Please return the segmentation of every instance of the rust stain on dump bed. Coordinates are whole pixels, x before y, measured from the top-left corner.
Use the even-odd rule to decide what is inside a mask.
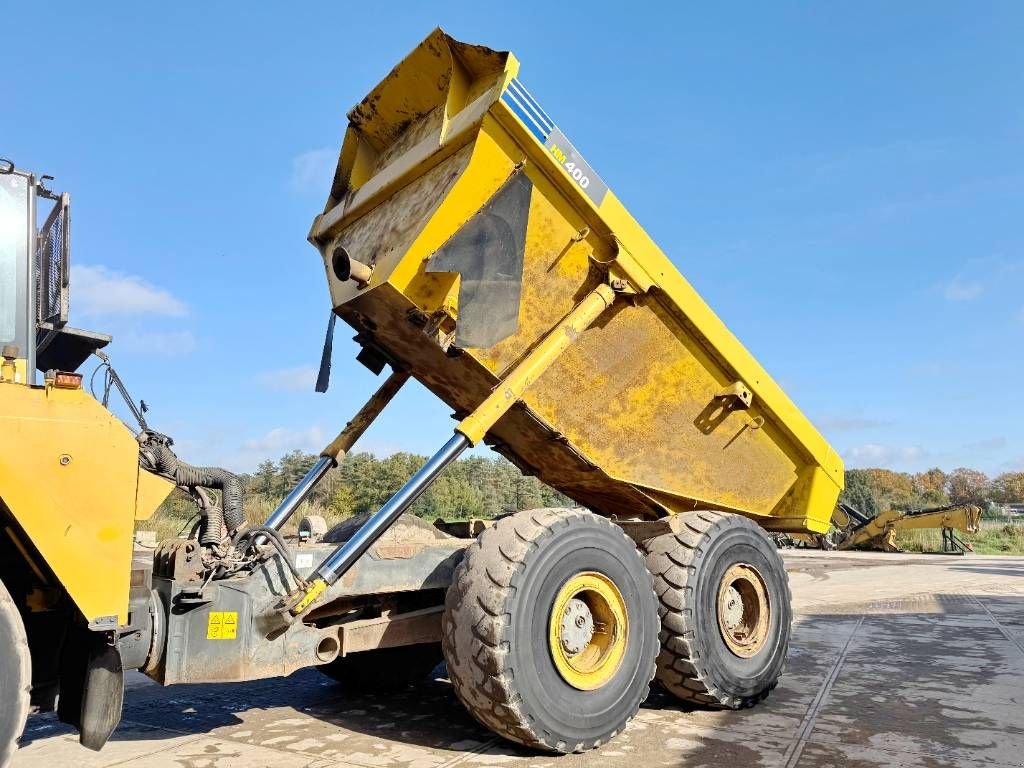
[[[464,417],[480,405],[501,378],[525,357],[598,283],[613,280],[624,294],[526,390],[521,402],[492,426],[486,439],[522,469],[607,516],[653,516],[695,508],[715,508],[754,516],[768,528],[797,531],[826,530],[843,477],[838,457],[685,282],[610,193],[589,197],[586,186],[603,184],[577,155],[567,164],[564,146],[548,151],[538,133],[552,130],[545,112],[523,95],[522,84],[509,85],[519,66],[512,57],[464,45],[436,32],[371,93],[374,115],[349,127],[338,171],[349,196],[330,200],[323,218],[331,223],[313,240],[324,254],[335,311],[360,331],[360,340],[376,346]],[[491,262],[469,246],[475,231],[465,227],[517,171],[530,181],[530,193],[518,317],[513,325],[504,304],[493,329],[475,334],[460,324],[487,317],[467,311],[460,319],[459,264],[444,261],[445,273],[426,273],[425,264],[459,232],[465,258],[488,267]],[[330,268],[330,253],[337,244],[374,270],[368,287],[338,280]],[[473,272],[475,284],[508,284],[516,275],[495,274],[492,280]],[[453,339],[487,340],[488,348],[456,348]],[[480,232],[502,232],[490,207],[488,223]],[[351,160],[361,147],[367,157],[362,166]]]

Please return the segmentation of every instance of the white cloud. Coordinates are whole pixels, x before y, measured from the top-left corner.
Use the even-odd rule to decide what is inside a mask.
[[[960,276],[956,276],[944,286],[944,295],[947,301],[954,302],[961,302],[970,301],[976,299],[982,295],[985,289],[984,284],[976,280],[967,280]]]
[[[297,193],[313,193],[322,195],[326,198],[329,192],[338,161],[338,151],[333,148],[323,148],[304,152],[293,159],[290,181],[290,188]]]
[[[160,357],[178,357],[190,355],[196,350],[198,343],[194,334],[190,330],[170,331],[141,331],[129,330],[122,333],[115,333],[113,343],[115,349],[123,349],[131,351],[135,354]]]
[[[850,462],[859,466],[887,466],[917,461],[925,457],[926,453],[922,448],[915,446],[890,446],[874,443],[869,443],[851,448],[844,453]]]
[[[187,425],[179,424],[174,428],[168,428],[169,433],[176,436],[175,450],[182,459],[194,464],[206,466],[221,466],[238,473],[251,473],[265,460],[277,461],[288,452],[298,450],[308,453],[318,454],[332,437],[319,425],[298,428],[276,427],[256,436],[244,438],[229,427],[208,431],[190,432]],[[356,450],[370,452],[382,458],[401,450],[408,450],[409,446],[389,441],[376,440],[372,438],[360,441]]]
[[[70,274],[72,302],[75,314],[83,316],[134,315],[150,314],[177,317],[187,315],[187,308],[185,304],[166,290],[152,285],[140,277],[117,272],[100,265],[72,265]]]
[[[286,427],[276,427],[259,437],[249,439],[243,442],[242,447],[243,452],[255,456],[260,459],[269,458],[278,459],[282,454],[295,450],[311,451],[320,450],[325,442],[323,430],[318,426],[312,426],[306,429],[296,430]]]
[[[259,383],[264,387],[273,391],[312,391],[317,377],[317,370],[311,366],[300,366],[271,370],[261,373],[257,378]]]
[[[294,429],[287,427],[276,427],[259,436],[244,440],[241,444],[226,448],[220,445],[210,458],[213,464],[223,466],[235,472],[253,472],[261,462],[268,460],[276,461],[289,452],[299,450],[308,453],[318,453],[327,442],[321,427],[315,425],[302,429]]]

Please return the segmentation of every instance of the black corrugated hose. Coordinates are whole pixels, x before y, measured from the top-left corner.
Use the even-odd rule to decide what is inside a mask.
[[[140,446],[140,463],[145,469],[162,476],[185,488],[207,488],[221,491],[222,497],[221,508],[214,506],[208,508],[200,534],[200,542],[205,545],[220,544],[222,526],[227,528],[228,535],[234,537],[240,530],[248,527],[243,508],[243,491],[241,482],[237,476],[227,470],[216,467],[196,467],[180,460],[171,449],[173,442],[169,437],[146,429],[138,435]]]

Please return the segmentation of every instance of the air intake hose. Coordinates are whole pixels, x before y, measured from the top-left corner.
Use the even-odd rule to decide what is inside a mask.
[[[203,544],[215,544],[220,542],[221,523],[227,528],[228,535],[233,537],[239,530],[248,526],[243,507],[243,489],[238,477],[225,469],[214,467],[196,467],[180,460],[171,449],[173,442],[169,437],[152,431],[144,431],[139,434],[140,452],[140,464],[144,469],[164,477],[185,488],[206,488],[220,491],[222,495],[222,512],[214,506],[208,507],[200,539]]]

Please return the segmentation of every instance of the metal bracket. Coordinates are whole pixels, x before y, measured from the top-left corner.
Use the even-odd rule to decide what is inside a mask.
[[[727,388],[714,395],[716,399],[732,401],[729,403],[733,409],[742,410],[749,409],[753,402],[753,394],[742,381],[736,381]]]
[[[716,429],[735,411],[747,411],[753,403],[753,395],[747,386],[741,381],[736,381],[727,388],[717,393],[709,402],[694,421],[695,426],[704,434],[710,434]],[[758,423],[756,419],[746,427],[757,429],[763,424],[763,419]]]

